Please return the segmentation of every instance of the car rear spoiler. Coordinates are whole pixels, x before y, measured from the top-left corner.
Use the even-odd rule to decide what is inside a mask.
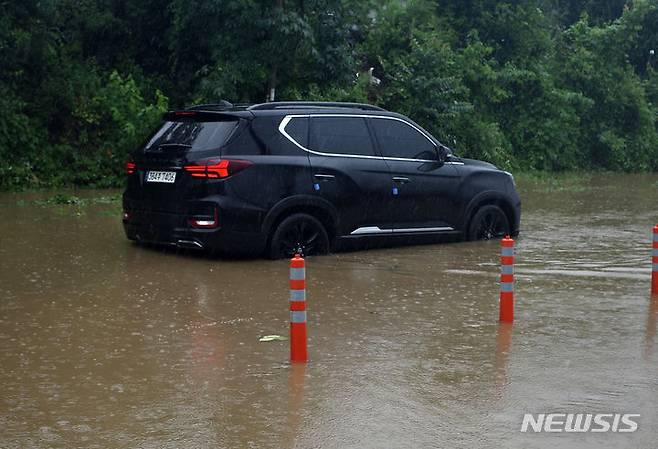
[[[163,116],[163,120],[168,121],[172,121],[188,119],[202,121],[223,121],[245,119],[249,119],[253,117],[252,113],[243,111],[227,112],[221,112],[209,110],[177,110],[166,112]]]

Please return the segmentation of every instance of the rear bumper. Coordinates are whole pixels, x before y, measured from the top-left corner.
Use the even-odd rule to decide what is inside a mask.
[[[201,229],[192,227],[187,221],[189,217],[185,215],[157,212],[134,210],[128,210],[130,216],[123,220],[124,231],[128,239],[140,242],[187,249],[192,249],[231,254],[246,254],[261,255],[265,249],[267,238],[261,234],[230,231],[221,227],[210,229]]]

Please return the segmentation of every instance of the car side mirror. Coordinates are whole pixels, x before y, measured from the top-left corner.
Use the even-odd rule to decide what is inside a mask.
[[[444,163],[448,157],[449,153],[448,149],[446,147],[442,146],[437,146],[436,150],[437,152],[438,161],[441,163]]]

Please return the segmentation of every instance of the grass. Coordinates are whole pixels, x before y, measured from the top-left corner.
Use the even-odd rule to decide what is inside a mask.
[[[548,193],[565,191],[574,192],[581,192],[587,190],[592,178],[597,172],[551,172],[532,171],[526,172],[513,173],[520,190]]]
[[[16,205],[23,206],[33,205],[44,206],[67,206],[84,207],[101,204],[113,205],[117,205],[121,203],[121,194],[102,195],[91,197],[81,197],[71,194],[58,193],[44,198],[33,200],[18,200]]]
[[[100,194],[96,196],[86,196],[82,197],[73,194],[57,193],[56,194],[33,200],[26,200],[22,199],[17,201],[17,205],[21,207],[32,206],[37,206],[54,208],[55,213],[61,215],[71,215],[80,217],[87,214],[87,210],[92,206],[107,206],[99,210],[95,209],[94,212],[102,215],[115,216],[121,212],[121,193],[104,194]]]
[[[52,196],[34,201],[35,204],[44,206],[53,205],[69,205],[81,207],[97,204],[119,204],[121,200],[121,194],[108,195],[104,195],[96,197],[79,197],[74,195],[58,193]]]

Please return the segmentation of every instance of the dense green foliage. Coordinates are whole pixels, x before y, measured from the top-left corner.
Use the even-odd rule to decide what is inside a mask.
[[[19,2],[1,1],[0,35],[0,189],[60,185],[116,185],[122,183],[122,164],[128,153],[150,133],[165,110],[223,98],[236,103],[264,101],[273,86],[278,100],[309,99],[367,101],[409,115],[462,155],[485,159],[509,169],[544,170],[602,169],[635,171],[658,170],[658,0],[194,0],[26,0]]]

